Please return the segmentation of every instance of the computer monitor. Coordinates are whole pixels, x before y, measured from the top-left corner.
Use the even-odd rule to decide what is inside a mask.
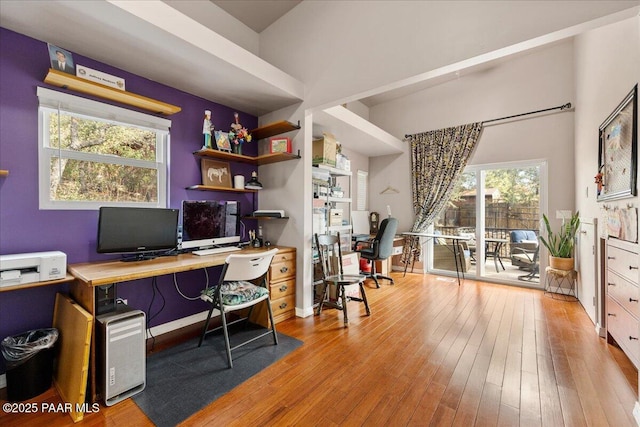
[[[185,200],[182,204],[181,219],[182,235],[180,249],[199,249],[223,245],[240,242],[239,227],[240,207],[237,201],[213,201],[209,200],[197,201]]]
[[[101,207],[99,212],[97,246],[97,253],[109,253],[130,254],[129,259],[150,259],[160,254],[177,248],[178,241],[177,236],[179,209],[122,207]]]

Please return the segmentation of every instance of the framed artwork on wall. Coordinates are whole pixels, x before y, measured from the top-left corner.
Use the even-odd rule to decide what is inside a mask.
[[[223,151],[231,152],[231,147],[227,132],[217,131],[214,132],[216,146],[218,150]]]
[[[602,187],[598,192],[597,201],[619,199],[637,196],[637,84],[599,128],[599,160],[598,169]]]
[[[213,187],[232,188],[231,179],[230,166],[228,162],[224,162],[203,158],[201,161],[201,169],[203,185]]]

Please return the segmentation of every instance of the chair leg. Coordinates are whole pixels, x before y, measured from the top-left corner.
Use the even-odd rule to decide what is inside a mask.
[[[394,280],[391,277],[378,274],[376,274],[376,278],[379,279],[385,279],[389,281],[392,286],[394,284]]]
[[[375,260],[371,260],[372,265],[371,276],[370,276],[374,281],[376,285],[376,288],[380,288],[380,285],[378,281],[378,275],[376,271],[376,265]]]
[[[323,285],[323,289],[321,293],[321,296],[316,313],[316,315],[320,315],[322,310],[323,304],[327,296],[328,284],[323,282],[322,287]]]
[[[338,287],[340,294],[342,302],[342,309],[344,316],[344,322],[345,326],[348,326],[348,322],[349,322],[348,318],[347,305],[347,300],[344,288],[344,285],[338,283]]]
[[[201,345],[206,335],[208,328],[212,315],[214,309],[214,305],[212,304],[207,316],[201,335],[199,340],[198,347],[201,347]]]
[[[364,287],[363,282],[360,282],[359,285],[361,298],[364,303],[366,310],[367,315],[370,316],[370,314],[371,314],[366,295]]]
[[[226,314],[223,307],[221,307],[221,316],[223,329],[226,348],[227,355],[229,366],[229,368],[233,368],[233,365],[231,351],[229,336],[226,319]]]
[[[269,298],[267,298],[266,302],[268,310],[269,318],[271,323],[271,327],[275,346],[276,345],[278,345],[278,339],[276,331],[275,323],[273,314]]]

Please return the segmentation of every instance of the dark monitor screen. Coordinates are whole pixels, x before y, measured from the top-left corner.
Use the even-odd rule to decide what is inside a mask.
[[[168,250],[177,248],[178,241],[177,236],[179,209],[117,207],[101,207],[99,214],[97,249],[97,253],[141,253]]]
[[[201,201],[184,200],[182,204],[182,234],[181,249],[202,248],[219,245],[232,243],[241,241],[238,232],[239,206],[238,202],[232,201],[213,201],[209,200]]]

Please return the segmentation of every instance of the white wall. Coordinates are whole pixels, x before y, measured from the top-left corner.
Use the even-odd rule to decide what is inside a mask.
[[[598,129],[602,123],[636,84],[640,81],[640,16],[619,23],[600,28],[577,37],[575,41],[575,86],[577,106],[575,117],[576,194],[576,206],[585,217],[601,217],[601,208],[603,204],[596,201],[596,189],[593,178],[597,174],[598,160]],[[612,206],[623,206],[627,203],[632,203],[637,207],[639,202],[637,198],[605,203]]]
[[[542,109],[573,102],[573,44],[569,41],[530,54],[486,70],[371,108],[370,115],[373,122],[395,134],[410,134]],[[548,199],[550,212],[560,209],[573,209],[574,195],[573,112],[565,112],[541,116],[530,116],[525,119],[486,126],[469,164],[488,164],[535,159],[547,160],[551,185]],[[409,171],[410,165],[409,153],[398,156],[388,156],[370,159],[370,176],[371,190],[391,185],[402,190],[400,194],[386,196],[372,195],[370,209],[384,212],[387,204],[392,204],[394,215],[399,218],[400,230],[409,230],[413,222]]]

